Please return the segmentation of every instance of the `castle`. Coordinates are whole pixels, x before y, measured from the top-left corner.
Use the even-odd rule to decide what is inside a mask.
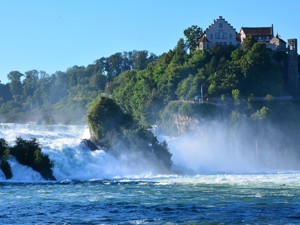
[[[216,45],[222,45],[224,46],[229,45],[238,46],[242,44],[245,38],[250,37],[250,36],[254,38],[259,42],[265,43],[267,47],[274,51],[286,52],[287,56],[287,74],[289,87],[293,95],[299,96],[300,92],[299,85],[298,57],[297,48],[297,39],[288,39],[288,44],[283,40],[278,35],[274,36],[274,32],[273,25],[270,27],[241,27],[239,34],[233,26],[232,26],[220,15],[219,18],[215,19],[213,23],[208,27],[200,38],[198,44],[198,50],[206,50],[210,49]]]

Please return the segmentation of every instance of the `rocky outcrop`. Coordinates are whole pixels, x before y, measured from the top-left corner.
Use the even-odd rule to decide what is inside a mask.
[[[3,159],[0,165],[0,167],[5,176],[6,179],[11,179],[13,175],[12,174],[11,167],[9,163],[8,164],[7,160]]]
[[[82,149],[87,150],[87,149],[91,151],[94,151],[99,150],[97,146],[92,141],[87,139],[83,139],[80,144],[80,145]]]
[[[40,173],[44,179],[49,180],[56,180],[53,174],[52,168],[53,166],[48,156],[42,153],[40,145],[36,139],[29,140],[25,140],[21,138],[17,138],[15,146],[13,146],[10,150],[11,155],[13,155],[17,160],[20,164],[25,165],[30,167],[34,170]]]
[[[220,107],[214,104],[183,101],[172,101],[165,107],[161,113],[161,127],[164,133],[171,135],[178,135],[186,132],[195,130],[203,123],[206,121],[216,120],[217,119],[222,118],[226,115],[226,111]]]
[[[128,157],[135,161],[134,163],[139,163],[143,158],[143,162],[158,165],[164,171],[169,171],[172,165],[171,156],[166,143],[160,143],[151,131],[141,126],[129,115],[124,113],[120,107],[110,98],[100,97],[89,110],[88,115],[88,123],[91,137],[91,141],[104,148],[108,152],[118,158],[123,157]]]

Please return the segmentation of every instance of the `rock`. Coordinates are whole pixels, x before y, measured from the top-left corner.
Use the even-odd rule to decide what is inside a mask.
[[[138,122],[133,119],[131,115],[126,114],[112,99],[102,97],[94,102],[94,103],[89,110],[88,119],[89,128],[92,142],[105,148],[107,152],[113,155],[117,158],[125,158],[129,159],[135,164],[142,163],[156,165],[157,168],[161,168],[161,171],[166,172],[170,170],[172,163],[171,158],[171,154],[169,151],[166,143],[159,143],[157,139],[150,130],[138,124]]]
[[[89,129],[91,137],[91,141],[98,145],[102,147],[109,148],[112,146],[112,142],[119,137],[122,131],[121,130],[131,125],[132,123],[132,118],[128,115],[124,113],[121,109],[111,98],[101,97],[98,101],[94,102],[93,106],[89,109],[88,116],[88,121]]]
[[[11,179],[13,175],[12,174],[11,168],[9,162],[8,164],[7,160],[3,159],[5,160],[2,160],[0,167],[4,174],[6,178],[7,179]]]
[[[94,151],[99,150],[97,146],[90,140],[86,139],[83,139],[80,144],[84,149],[88,149],[92,151]]]

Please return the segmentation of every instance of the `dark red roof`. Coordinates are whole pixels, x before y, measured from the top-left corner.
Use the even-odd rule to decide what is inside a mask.
[[[243,30],[247,37],[248,36],[273,36],[273,27],[242,27],[241,30]]]

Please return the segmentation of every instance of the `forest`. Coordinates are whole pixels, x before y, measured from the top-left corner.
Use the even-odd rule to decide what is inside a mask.
[[[50,75],[43,71],[31,70],[24,73],[17,71],[12,71],[7,75],[9,82],[6,84],[0,83],[0,113],[2,116],[2,120],[12,120],[8,122],[22,121],[18,120],[18,116],[24,118],[19,115],[38,114],[45,114],[49,117],[44,118],[46,123],[56,123],[49,115],[59,114],[62,115],[68,113],[69,118],[73,116],[72,114],[76,114],[76,119],[83,117],[86,113],[87,106],[97,95],[110,92],[110,85],[113,80],[122,73],[128,70],[142,70],[146,68],[148,64],[156,60],[158,57],[145,51],[134,51],[130,52],[116,53],[108,57],[103,57],[97,60],[93,63],[87,66],[74,66],[69,68],[64,72],[58,71],[54,74]],[[29,116],[24,116],[25,121]],[[83,122],[81,120],[76,122]]]
[[[42,113],[71,115],[70,112],[79,114],[81,119],[76,122],[82,122],[86,120],[86,113],[91,101],[98,96],[104,95],[109,96],[127,113],[131,114],[140,124],[147,125],[159,123],[165,107],[172,102],[187,103],[203,102],[207,104],[231,104],[242,109],[252,109],[250,116],[254,118],[256,113],[267,111],[267,104],[275,97],[291,95],[287,85],[286,64],[287,56],[285,52],[273,52],[263,44],[250,37],[246,39],[241,46],[216,46],[208,51],[197,51],[197,41],[203,30],[197,26],[192,26],[183,31],[184,38],[179,39],[174,48],[159,56],[144,50],[118,53],[95,60],[92,64],[85,66],[75,66],[68,68],[65,72],[59,71],[54,74],[50,75],[43,71],[31,70],[24,73],[13,71],[7,75],[9,82],[6,84],[0,83],[0,112],[2,119],[10,115],[12,121],[16,118],[11,115]],[[259,109],[253,99],[258,98],[265,99],[267,103],[259,103]],[[45,123],[56,123],[49,116]]]

